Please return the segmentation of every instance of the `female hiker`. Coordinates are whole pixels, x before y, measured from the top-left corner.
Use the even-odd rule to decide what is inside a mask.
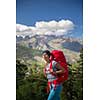
[[[56,81],[56,80],[58,76],[59,75],[64,72],[64,68],[60,66],[57,62],[53,60],[51,62],[50,57],[52,56],[50,52],[51,51],[46,50],[44,52],[43,50],[42,56],[46,63],[45,66],[45,72],[44,70],[45,74],[46,78],[47,76],[48,81],[48,85],[50,89],[48,99],[46,100],[60,100],[60,95],[62,88],[62,84]],[[52,62],[52,69],[50,69],[51,64]]]

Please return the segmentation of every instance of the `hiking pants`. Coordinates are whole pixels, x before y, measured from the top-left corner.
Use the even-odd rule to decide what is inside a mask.
[[[51,83],[50,88],[50,92],[47,100],[60,100],[60,94],[62,90],[62,84],[56,86],[56,89],[53,83],[52,85]]]

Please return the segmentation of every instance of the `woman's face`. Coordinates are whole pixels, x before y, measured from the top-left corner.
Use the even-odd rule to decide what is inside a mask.
[[[49,57],[45,52],[42,56],[45,61],[48,62],[49,62]]]

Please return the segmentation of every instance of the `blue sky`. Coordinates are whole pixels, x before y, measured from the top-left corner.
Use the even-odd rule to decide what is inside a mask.
[[[34,26],[36,22],[41,21],[49,21],[54,20],[58,21],[63,19],[67,19],[72,21],[76,26],[73,32],[76,37],[78,36],[79,37],[81,36],[82,38],[83,30],[83,1],[81,0],[16,0],[16,23],[21,24],[32,26]]]

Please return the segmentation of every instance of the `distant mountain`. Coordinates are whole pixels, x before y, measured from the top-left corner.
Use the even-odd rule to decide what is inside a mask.
[[[21,55],[26,57],[27,59],[32,58],[32,59],[37,57],[34,57],[38,55],[34,55],[34,56],[33,58],[32,51],[33,53],[35,49],[35,53],[39,51],[42,51],[47,49],[49,50],[58,49],[63,51],[65,55],[67,60],[71,62],[73,62],[77,60],[78,60],[79,56],[79,52],[83,45],[82,44],[82,40],[75,38],[61,36],[49,35],[36,35],[32,36],[24,36],[26,37],[20,36],[16,36],[17,51],[17,55],[21,56],[19,55]],[[26,50],[26,54],[24,53],[25,51]],[[23,48],[21,47],[26,47],[24,48]],[[27,48],[28,49],[24,49],[26,48]],[[21,53],[23,54],[20,54]]]
[[[52,35],[47,36],[49,35],[37,35],[33,36],[32,37],[30,36],[26,36],[24,37],[20,36],[16,36],[16,42],[20,44],[23,44],[29,47],[30,48],[37,49],[41,50],[39,49],[51,49],[51,50],[56,48],[54,46],[53,48],[53,43],[55,45],[58,50],[60,48],[55,44],[58,44],[63,48],[71,50],[77,52],[79,52],[82,47],[81,41],[80,40],[75,38],[65,37],[61,36],[63,37],[60,36],[60,37]]]
[[[81,47],[82,49],[82,44],[81,44],[77,41],[73,41],[71,42],[70,41],[62,43],[62,46],[67,49],[77,52],[80,52]]]

